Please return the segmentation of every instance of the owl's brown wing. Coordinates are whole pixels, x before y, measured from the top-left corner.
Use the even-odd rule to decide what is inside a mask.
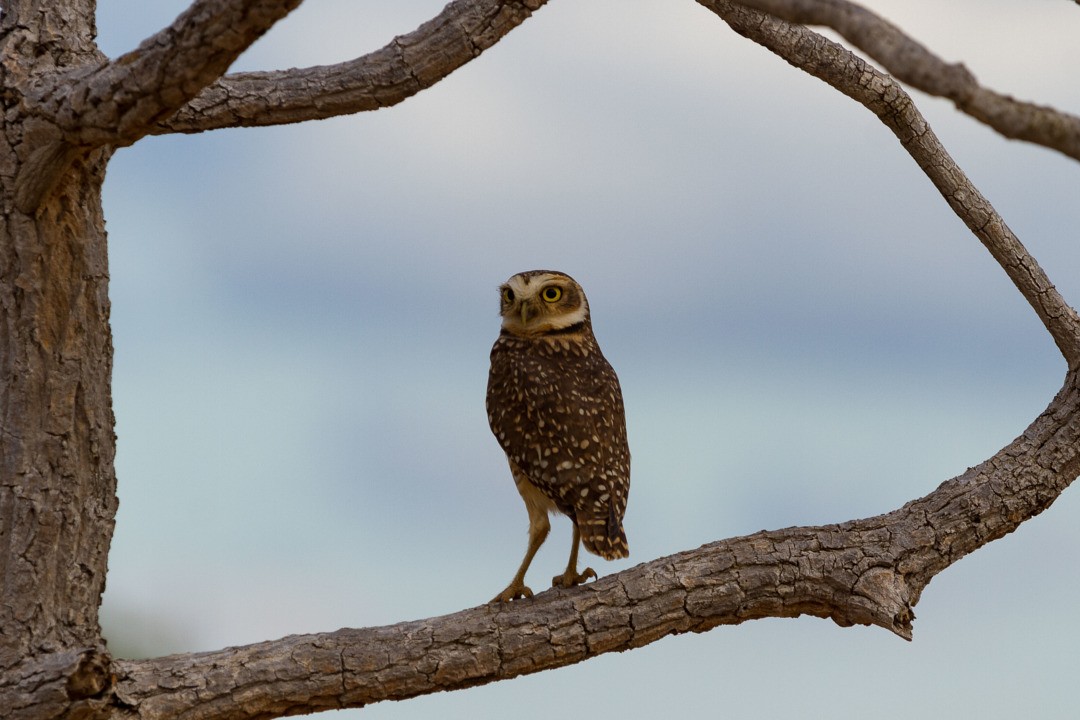
[[[491,428],[510,460],[564,513],[575,520],[587,549],[606,558],[626,556],[626,538],[621,526],[629,488],[630,464],[621,391],[616,374],[593,343],[585,347],[569,343],[528,342],[502,337],[493,348],[488,390],[488,412]]]

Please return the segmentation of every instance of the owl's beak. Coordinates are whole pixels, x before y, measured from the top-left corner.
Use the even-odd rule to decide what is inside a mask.
[[[527,302],[522,302],[520,310],[521,316],[522,326],[527,326],[530,304]]]

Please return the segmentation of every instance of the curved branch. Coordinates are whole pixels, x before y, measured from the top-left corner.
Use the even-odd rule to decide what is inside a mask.
[[[31,160],[21,167],[16,184],[16,207],[23,213],[32,214],[76,158],[99,148],[131,145],[146,134],[159,121],[172,115],[207,85],[220,77],[239,55],[275,23],[300,4],[301,0],[197,0],[169,26],[142,43],[138,48],[111,62],[78,66],[74,70],[36,78],[23,94],[28,113],[39,128],[29,155]]]
[[[769,15],[726,0],[697,0],[721,17],[737,32],[762,45],[795,66],[824,81],[874,112],[893,133],[939,191],[956,214],[982,242],[1036,312],[1071,368],[1080,367],[1080,316],[1065,301],[1039,265],[994,209],[951,158],[905,91],[892,79],[839,45],[800,25],[793,25]]]
[[[931,578],[965,555],[1006,534],[1048,507],[1080,472],[1080,372],[1076,360],[1077,319],[1021,245],[944,152],[905,93],[890,79],[838,46],[805,29],[722,0],[701,1],[738,30],[872,109],[893,131],[958,213],[991,251],[1043,319],[1071,364],[1064,386],[1052,403],[1018,438],[987,461],[938,487],[935,491],[885,515],[828,526],[784,529],[726,540],[650,562],[572,590],[554,590],[508,606],[482,606],[447,616],[377,628],[300,636],[221,651],[115,663],[92,651],[32,657],[0,679],[0,689],[10,685],[37,705],[16,708],[23,717],[59,716],[221,719],[261,718],[369,703],[467,687],[579,662],[595,655],[642,646],[674,633],[695,632],[763,617],[819,616],[844,625],[873,624],[910,639],[914,607]]]
[[[239,55],[283,17],[300,4],[301,0],[197,0],[170,25],[146,40],[135,50],[90,71],[81,68],[73,75],[56,75],[55,85],[43,93],[39,112],[51,118],[63,130],[66,142],[74,146],[90,147],[130,145],[145,135],[159,121],[170,116],[223,74]]]
[[[638,566],[574,590],[554,590],[509,606],[484,606],[442,617],[379,628],[303,636],[211,653],[114,663],[118,680],[111,696],[148,720],[198,711],[199,718],[251,718],[328,708],[349,707],[466,687],[575,663],[599,654],[638,647],[675,633],[694,632],[762,617],[792,617],[805,614],[831,619],[841,625],[873,624],[910,639],[914,606],[933,577],[963,556],[1008,533],[1049,506],[1080,472],[1080,369],[1077,364],[1077,319],[1012,233],[947,155],[905,93],[889,78],[813,32],[726,2],[703,2],[736,29],[866,105],[890,127],[957,212],[987,246],[1045,322],[1072,366],[1061,393],[1019,438],[985,462],[889,514],[830,526],[786,529],[726,540]]]
[[[483,684],[580,662],[596,655],[636,648],[676,633],[697,632],[759,618],[811,615],[834,620],[840,625],[876,625],[910,640],[914,607],[929,580],[961,557],[1008,533],[1050,505],[1080,471],[1080,377],[1072,371],[1059,395],[1019,438],[984,463],[947,482],[928,495],[885,515],[835,525],[784,529],[725,540],[643,564],[571,590],[554,589],[508,605],[487,605],[444,616],[382,627],[300,636],[213,652],[113,663],[116,684],[97,698],[135,711],[142,720],[197,716],[201,720],[241,720],[364,705]]]
[[[1007,138],[1022,140],[1056,150],[1080,161],[1080,117],[1010,97],[981,86],[971,72],[961,64],[948,64],[899,29],[871,11],[845,0],[737,0],[739,4],[763,11],[792,23],[827,26],[864,51],[896,78],[926,93],[952,100],[958,109],[992,128]]]
[[[440,14],[407,35],[399,36],[378,51],[341,64],[271,72],[238,73],[221,78],[176,113],[151,130],[152,134],[193,133],[228,127],[275,125],[320,119],[392,106],[431,86],[488,49],[544,5],[547,0],[457,0],[448,4]]]

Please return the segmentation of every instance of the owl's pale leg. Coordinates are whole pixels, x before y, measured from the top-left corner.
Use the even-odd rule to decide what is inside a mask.
[[[549,503],[532,484],[515,474],[519,491],[525,501],[529,517],[529,542],[525,556],[518,570],[508,586],[489,602],[507,602],[520,598],[532,598],[533,592],[523,583],[526,573],[536,553],[548,535],[550,528],[548,517],[548,507]]]
[[[595,579],[597,575],[593,569],[587,567],[579,574],[577,570],[577,559],[580,540],[580,532],[576,522],[573,522],[573,536],[571,552],[566,570],[562,575],[555,576],[552,581],[552,587],[558,587],[569,588],[583,583],[591,578]]]

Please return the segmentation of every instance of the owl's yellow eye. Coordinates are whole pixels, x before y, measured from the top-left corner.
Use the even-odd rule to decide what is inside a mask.
[[[509,303],[513,302],[515,296],[513,290],[509,288],[503,288],[502,293],[502,298],[504,302]]]
[[[556,286],[548,286],[542,291],[541,296],[545,302],[552,303],[556,302],[562,297],[562,292],[560,288]]]

